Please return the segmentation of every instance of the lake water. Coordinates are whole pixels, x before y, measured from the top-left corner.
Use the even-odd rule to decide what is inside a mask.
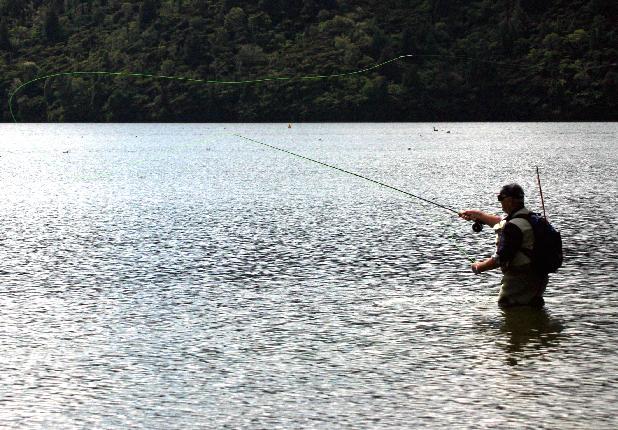
[[[298,124],[72,125],[0,124],[0,428],[212,429],[575,428],[612,429],[618,427],[615,410],[618,399],[618,243],[618,156],[616,123],[552,124]],[[492,254],[494,239],[490,228],[477,235],[453,213],[344,173],[244,140],[234,133],[265,142],[389,184],[456,209],[475,208],[500,213],[495,193],[503,183],[517,181],[525,188],[530,209],[541,210],[534,166],[540,169],[548,218],[563,233],[566,265],[550,279],[544,311],[502,311],[496,306],[499,276],[474,276],[464,251],[477,259]]]

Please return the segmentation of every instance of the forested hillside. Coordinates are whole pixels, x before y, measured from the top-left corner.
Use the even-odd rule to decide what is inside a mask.
[[[617,2],[613,0],[360,0],[143,0],[0,0],[0,120],[12,121],[7,100],[12,91],[37,76],[60,72],[85,71],[133,72],[201,79],[236,81],[260,78],[334,74],[358,70],[404,54],[415,54],[365,74],[320,80],[299,80],[236,85],[204,84],[165,80],[87,75],[53,78],[28,85],[14,96],[14,110],[18,121],[176,121],[390,121],[617,120]]]

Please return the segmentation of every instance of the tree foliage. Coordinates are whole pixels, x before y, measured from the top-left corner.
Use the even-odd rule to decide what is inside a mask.
[[[6,19],[2,18],[0,21],[0,50],[9,51],[11,50],[11,45],[7,21]]]
[[[403,54],[415,55],[363,74],[323,80],[271,81],[257,85],[208,85],[166,80],[85,76],[54,78],[27,86],[14,97],[14,108],[20,121],[297,121],[616,120],[617,2],[605,0],[548,1],[510,0],[357,0],[143,0],[0,0],[0,92],[4,101],[21,84],[43,74],[73,71],[109,71],[140,72],[197,79],[236,80],[334,74],[363,69]],[[11,121],[7,103],[1,103],[0,119]]]

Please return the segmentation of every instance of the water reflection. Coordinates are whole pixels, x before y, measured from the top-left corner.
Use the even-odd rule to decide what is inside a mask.
[[[558,319],[554,317],[544,308],[539,309],[531,307],[523,306],[503,310],[503,321],[499,331],[507,336],[505,347],[508,365],[517,365],[523,358],[538,357],[543,357],[558,346],[560,339],[560,335],[564,328],[563,323]]]

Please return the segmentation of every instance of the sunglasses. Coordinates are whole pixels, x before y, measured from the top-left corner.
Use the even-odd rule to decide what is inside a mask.
[[[505,196],[500,194],[500,195],[497,196],[497,200],[500,202],[509,197],[510,196]]]

